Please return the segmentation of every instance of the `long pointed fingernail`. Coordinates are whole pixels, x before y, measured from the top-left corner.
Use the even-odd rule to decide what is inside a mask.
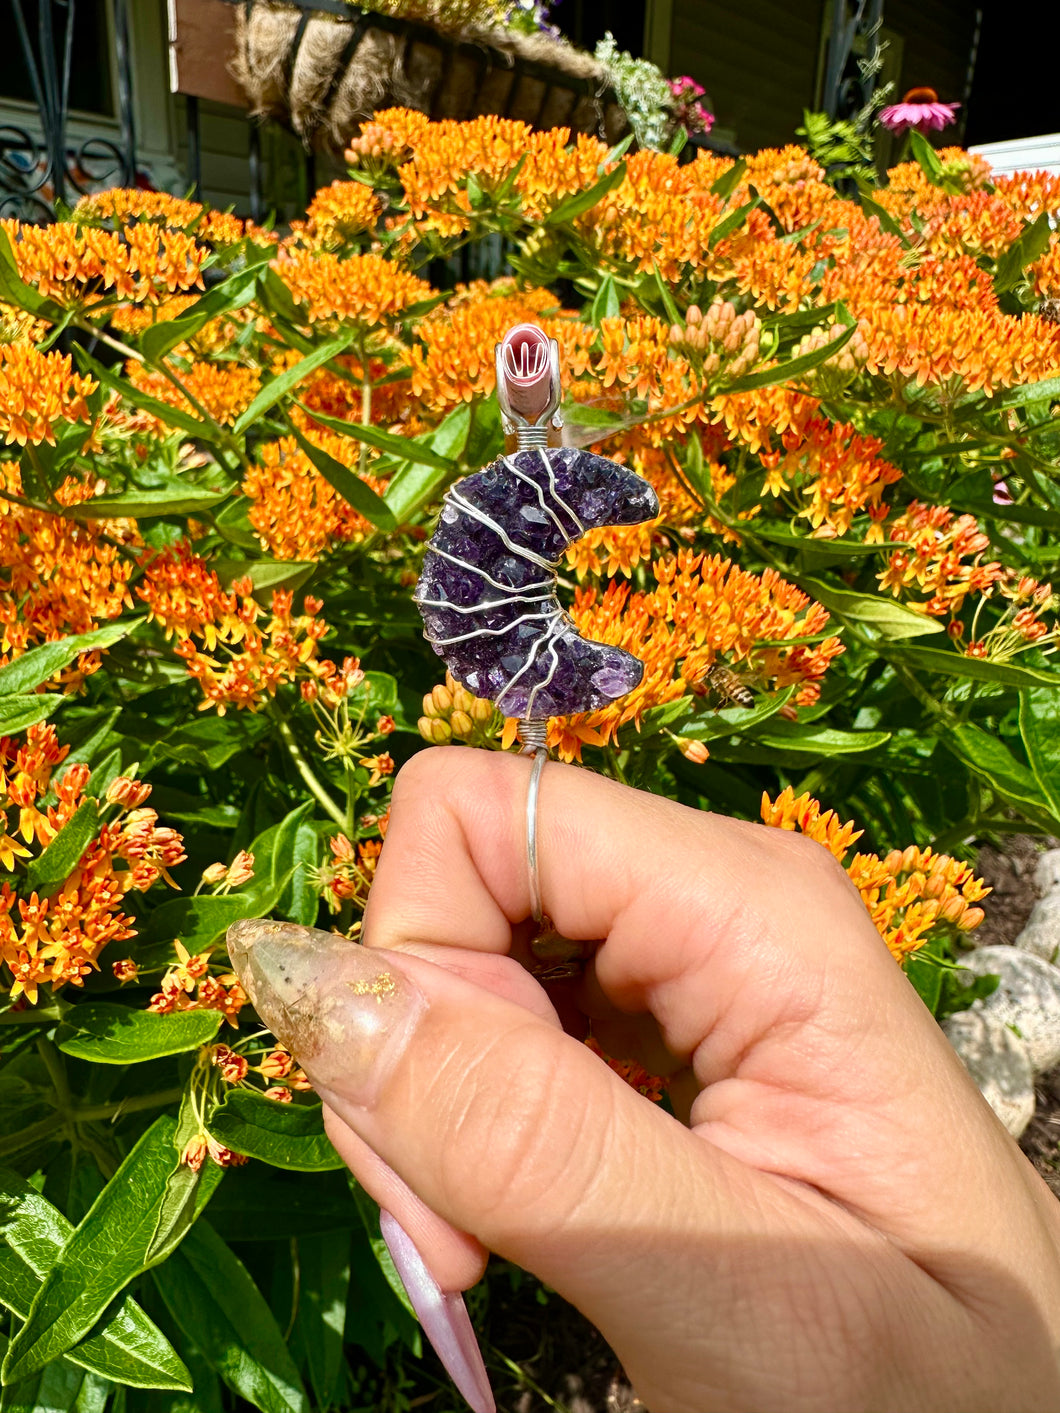
[[[228,929],[227,940],[231,960],[260,1018],[309,1072],[314,1083],[336,1090],[352,1103],[367,1107],[374,1103],[382,1085],[410,1041],[428,1002],[389,953],[370,950],[339,935],[292,924],[261,919],[239,921]]]
[[[421,1326],[456,1387],[476,1413],[496,1413],[496,1405],[486,1369],[464,1301],[459,1293],[443,1292],[428,1270],[413,1240],[392,1214],[380,1209],[381,1233]]]

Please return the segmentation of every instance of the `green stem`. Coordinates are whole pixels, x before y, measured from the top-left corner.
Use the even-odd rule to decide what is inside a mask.
[[[71,1113],[76,1123],[85,1123],[119,1118],[127,1114],[165,1106],[180,1100],[183,1095],[183,1088],[176,1087],[105,1104],[75,1107]]]
[[[362,377],[361,382],[361,421],[363,425],[369,425],[371,420],[372,398],[372,388],[365,342],[363,336],[358,343],[358,356],[361,366]],[[363,479],[367,471],[368,446],[363,440],[360,444],[359,454],[358,473]]]
[[[142,353],[110,335],[103,330],[83,320],[76,319],[72,321],[74,327],[100,341],[122,356],[140,362],[145,361]]]
[[[331,819],[342,828],[346,827],[346,815],[335,802],[329,793],[317,778],[305,757],[286,719],[274,703],[269,706],[269,713],[274,721],[296,769],[309,790]]]
[[[73,1105],[73,1100],[68,1082],[64,1063],[58,1050],[52,1041],[43,1037],[37,1041],[37,1048],[52,1084],[58,1109],[68,1115]]]

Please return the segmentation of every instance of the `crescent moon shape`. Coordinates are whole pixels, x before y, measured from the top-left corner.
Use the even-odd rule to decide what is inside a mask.
[[[437,529],[429,544],[414,598],[423,614],[426,638],[457,680],[479,696],[492,699],[504,715],[536,721],[598,709],[633,690],[644,676],[642,661],[623,650],[582,637],[556,597],[557,570],[567,547],[593,528],[638,524],[659,514],[658,500],[652,485],[625,467],[584,450],[539,446],[504,456],[453,486],[445,496]]]

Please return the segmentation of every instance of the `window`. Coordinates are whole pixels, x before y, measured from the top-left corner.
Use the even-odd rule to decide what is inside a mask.
[[[16,5],[20,9],[35,57],[40,57],[42,6],[46,23],[50,20],[57,73],[61,82],[68,19],[73,16],[69,96],[69,110],[113,117],[115,111],[112,76],[112,43],[107,0],[0,0],[0,99],[15,99],[37,104],[29,67],[26,63],[16,15]]]

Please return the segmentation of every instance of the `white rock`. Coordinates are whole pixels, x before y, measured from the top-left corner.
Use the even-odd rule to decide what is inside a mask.
[[[1043,898],[1052,891],[1060,890],[1060,848],[1043,851],[1037,862],[1035,878],[1037,888],[1039,893]]]
[[[1027,951],[1006,945],[992,945],[969,953],[962,960],[961,965],[979,975],[996,974],[1001,978],[998,988],[992,995],[975,1003],[971,1010],[985,1010],[1003,1023],[1013,1027],[1026,1046],[1031,1065],[1037,1074],[1060,1062],[1060,968]]]
[[[1036,903],[1024,928],[1015,940],[1015,947],[1055,964],[1060,954],[1060,889],[1048,893]]]
[[[973,1009],[951,1015],[943,1023],[943,1029],[957,1053],[992,1109],[1013,1137],[1019,1138],[1035,1112],[1035,1097],[1032,1069],[1026,1046],[1002,1020],[986,1011]]]

